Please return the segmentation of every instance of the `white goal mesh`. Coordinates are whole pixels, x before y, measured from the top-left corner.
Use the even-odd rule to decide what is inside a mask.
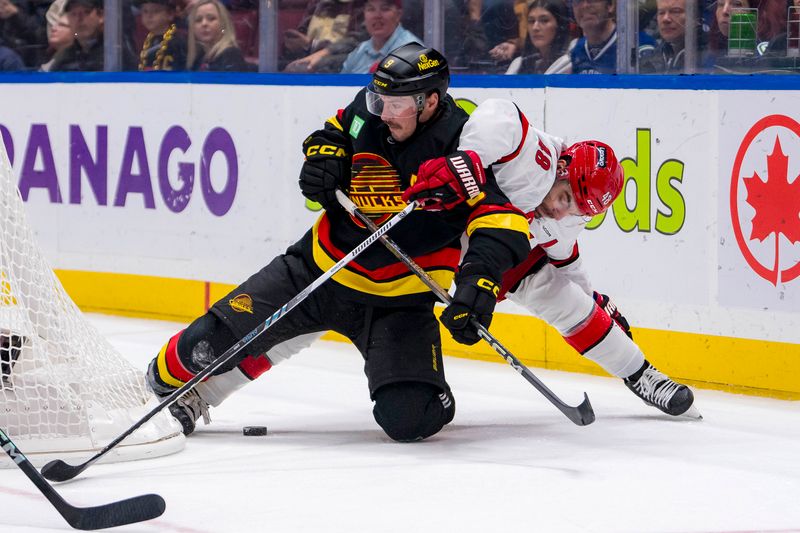
[[[156,404],[145,384],[142,370],[137,370],[116,351],[83,316],[43,258],[25,217],[24,206],[0,139],[0,425],[33,463],[41,464],[53,458],[87,457],[103,447],[144,415]],[[182,449],[184,442],[179,426],[165,411],[154,418],[104,457],[105,462],[160,456]],[[1,453],[0,466],[10,466],[10,460]]]

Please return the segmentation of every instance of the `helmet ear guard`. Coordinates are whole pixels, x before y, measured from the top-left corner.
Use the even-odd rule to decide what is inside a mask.
[[[604,143],[592,140],[579,142],[566,149],[560,157],[566,161],[566,170],[563,174],[569,181],[576,204],[581,213],[587,216],[592,216],[605,212],[621,192],[624,180],[624,173],[611,147]]]

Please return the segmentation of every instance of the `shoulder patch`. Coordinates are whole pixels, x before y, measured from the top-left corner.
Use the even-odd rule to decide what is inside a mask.
[[[349,131],[350,137],[357,138],[363,126],[365,121],[359,116],[357,114],[353,119]]]

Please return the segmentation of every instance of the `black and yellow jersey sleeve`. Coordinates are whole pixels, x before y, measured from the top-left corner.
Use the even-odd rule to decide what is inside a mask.
[[[496,280],[501,280],[504,272],[523,261],[530,251],[528,222],[523,213],[510,203],[496,204],[482,202],[472,212],[467,222],[466,232],[469,240],[469,248],[461,264],[482,264],[484,271]]]

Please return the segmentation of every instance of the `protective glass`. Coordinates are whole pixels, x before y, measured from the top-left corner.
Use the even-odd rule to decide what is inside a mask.
[[[408,118],[416,116],[418,111],[418,102],[424,99],[424,95],[392,96],[378,94],[368,88],[366,95],[367,110],[371,113],[386,119],[393,119]]]

